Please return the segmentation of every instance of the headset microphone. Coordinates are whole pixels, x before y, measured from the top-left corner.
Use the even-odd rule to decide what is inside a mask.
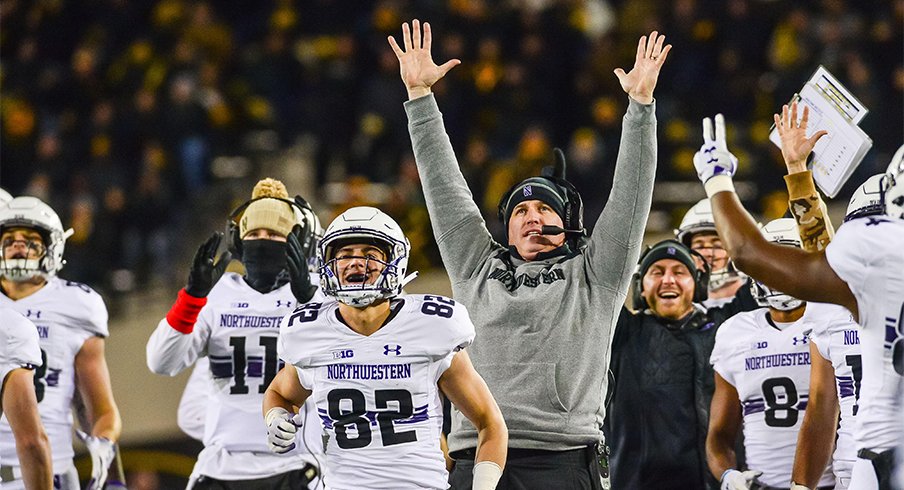
[[[564,229],[558,226],[552,225],[542,225],[540,233],[542,235],[556,235],[564,233],[576,234],[583,235],[585,231],[583,229],[579,230]]]

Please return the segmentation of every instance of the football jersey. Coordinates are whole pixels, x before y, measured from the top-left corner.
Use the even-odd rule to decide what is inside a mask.
[[[742,408],[744,441],[747,465],[751,469],[764,472],[757,479],[761,484],[778,487],[787,486],[790,481],[799,431],[807,404],[810,368],[809,327],[801,319],[780,330],[767,318],[768,308],[737,314],[726,321],[717,332],[711,360],[715,370],[737,390]],[[834,479],[829,465],[820,480],[819,486],[831,485]]]
[[[0,355],[0,386],[3,386],[9,373],[18,368],[35,369],[43,364],[39,344],[37,329],[33,323],[15,311],[5,307],[0,309]]]
[[[858,449],[865,448],[878,452],[896,447],[903,436],[899,423],[900,411],[897,398],[898,387],[904,372],[904,270],[904,220],[875,216],[852,220],[843,224],[826,250],[826,257],[830,266],[839,277],[846,282],[857,301],[860,330],[859,340],[862,352],[862,378],[855,434]]]
[[[292,311],[296,302],[288,283],[268,293],[261,293],[251,288],[238,273],[225,273],[209,293],[207,303],[200,311],[192,333],[184,334],[172,328],[165,318],[160,321],[147,344],[148,364],[152,371],[162,374],[175,375],[193,364],[204,355],[209,361],[209,385],[206,390],[200,390],[197,396],[207,398],[203,401],[206,411],[203,423],[203,448],[195,468],[196,473],[219,479],[236,480],[262,478],[302,467],[308,462],[318,464],[318,458],[322,459],[322,440],[314,414],[304,431],[299,431],[296,443],[301,450],[287,455],[278,455],[268,451],[266,426],[261,411],[264,392],[282,365],[277,355],[277,341],[280,320]]]
[[[820,355],[832,364],[836,381],[836,388],[840,409],[840,420],[837,432],[836,446],[833,457],[833,471],[837,480],[846,481],[850,479],[853,465],[856,459],[856,444],[854,440],[854,427],[859,408],[858,402],[862,383],[862,360],[860,352],[859,326],[855,323],[851,314],[846,308],[831,303],[807,303],[806,311],[803,319],[811,330],[810,338],[817,348]]]
[[[70,467],[74,453],[72,445],[73,419],[71,411],[71,403],[76,388],[74,362],[76,356],[87,339],[95,336],[108,337],[108,314],[101,296],[86,285],[53,277],[41,288],[31,295],[15,301],[0,293],[0,307],[13,309],[33,322],[38,332],[42,361],[35,371],[35,387],[41,419],[50,441],[54,472],[58,473]],[[0,422],[0,458],[5,464],[18,465],[12,431],[5,417]]]
[[[326,485],[335,489],[380,489],[447,488],[448,477],[439,443],[443,419],[438,380],[450,365],[456,352],[470,344],[476,333],[464,305],[444,297],[433,295],[407,295],[394,300],[394,311],[384,326],[368,337],[356,333],[339,318],[339,305],[335,300],[304,305],[284,320],[281,326],[278,351],[281,359],[296,366],[301,385],[310,391],[323,426],[329,436]]]

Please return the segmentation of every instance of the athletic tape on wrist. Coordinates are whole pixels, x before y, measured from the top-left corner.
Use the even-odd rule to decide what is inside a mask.
[[[718,175],[712,177],[703,184],[708,198],[712,198],[717,193],[726,191],[735,192],[732,179],[729,175]]]
[[[502,468],[496,463],[492,461],[482,461],[474,465],[473,471],[472,490],[495,490],[496,487],[502,475]]]
[[[178,292],[176,301],[166,316],[168,324],[174,329],[184,334],[190,334],[196,322],[198,315],[207,302],[207,297],[199,298],[189,295],[184,288]]]

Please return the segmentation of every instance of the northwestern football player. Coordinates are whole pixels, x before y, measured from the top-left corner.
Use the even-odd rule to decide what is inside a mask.
[[[298,451],[287,455],[272,454],[268,449],[266,431],[260,419],[260,409],[264,392],[283,364],[276,353],[279,321],[297,305],[296,292],[307,302],[316,293],[307,270],[298,277],[288,272],[287,255],[313,243],[306,232],[314,230],[312,213],[305,203],[290,199],[283,183],[267,178],[257,183],[248,202],[232,213],[228,241],[245,267],[245,275],[224,272],[232,254],[227,250],[216,261],[221,235],[213,234],[199,249],[193,262],[187,286],[179,292],[177,301],[153,333],[147,345],[147,364],[154,373],[174,376],[204,356],[209,360],[209,385],[201,388],[199,396],[207,396],[203,438],[204,445],[190,479],[189,489],[279,489],[316,488],[319,483],[313,478],[321,469],[323,447],[320,431],[315,428],[316,416],[306,404],[300,410],[310,417],[309,430],[297,434]],[[300,287],[297,280],[308,282]]]
[[[37,403],[34,380],[34,370],[43,364],[39,343],[38,330],[32,322],[13,310],[6,308],[0,308],[0,412],[11,428],[21,472],[21,484],[26,488],[46,489],[51,488],[53,479],[50,443],[42,423]]]
[[[715,392],[712,400],[707,446],[707,458],[711,473],[721,480],[722,489],[745,490],[754,483],[771,487],[782,487],[790,481],[799,431],[807,405],[810,367],[809,327],[802,319],[806,308],[805,302],[772,289],[758,281],[752,281],[753,295],[763,308],[738,314],[725,322],[717,333],[711,359],[715,374]],[[768,222],[761,231],[769,242],[801,248],[801,243],[795,221],[789,217]],[[743,426],[747,471],[738,471],[734,451],[735,442]],[[819,487],[833,487],[835,482],[830,468],[824,462]]]
[[[902,438],[897,394],[904,369],[904,301],[900,293],[904,290],[904,180],[904,145],[898,150],[888,167],[883,187],[886,215],[857,218],[844,223],[824,251],[813,253],[769,243],[759,233],[755,223],[737,198],[732,181],[738,161],[727,149],[724,121],[721,115],[716,115],[715,132],[709,118],[704,119],[704,142],[694,159],[695,167],[713,207],[717,228],[737,266],[743,271],[771,287],[803,300],[833,303],[846,307],[861,327],[859,339],[862,355],[862,379],[855,435],[857,458],[852,471],[851,488],[878,488],[889,484],[894,464],[893,450]],[[805,126],[807,118],[790,117],[780,122],[790,128]],[[817,133],[811,137],[817,139],[825,133]]]
[[[79,489],[79,482],[73,459],[73,396],[77,391],[87,408],[88,427],[83,427],[85,442],[93,458],[90,489],[103,488],[121,429],[121,419],[113,396],[105,355],[105,339],[108,335],[108,314],[101,296],[88,286],[59,278],[57,274],[64,264],[63,257],[65,242],[73,230],[64,230],[57,214],[45,203],[35,197],[21,196],[13,199],[0,209],[0,286],[0,306],[15,310],[36,324],[39,337],[41,362],[35,370],[34,387],[42,422],[50,439],[54,479],[60,489]],[[12,429],[4,419],[0,424],[0,460],[10,481],[4,480],[3,488],[22,488],[23,463],[18,460]]]
[[[472,484],[476,490],[494,490],[506,461],[507,429],[500,411],[481,376],[473,369],[466,350],[476,334],[465,306],[441,295],[400,295],[403,285],[414,276],[406,276],[410,244],[395,220],[373,207],[355,207],[344,212],[331,223],[318,247],[322,290],[330,299],[300,306],[281,323],[278,354],[287,364],[267,390],[263,407],[273,452],[292,454],[298,417],[293,409],[311,399],[330,440],[327,450],[328,486],[334,489],[447,489],[448,475],[440,445],[443,394],[479,429],[479,440]]]
[[[676,239],[695,251],[701,254],[708,263],[710,268],[708,291],[708,298],[702,303],[704,307],[708,308],[725,304],[731,301],[746,283],[746,277],[735,268],[716,231],[709,199],[702,199],[687,211],[675,233]]]

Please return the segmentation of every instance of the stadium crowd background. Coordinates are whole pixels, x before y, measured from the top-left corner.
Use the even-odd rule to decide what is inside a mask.
[[[852,191],[867,177],[884,169],[904,133],[904,0],[813,0],[802,2],[771,0],[432,0],[418,1],[276,0],[249,2],[106,0],[5,0],[0,9],[0,185],[14,195],[31,194],[49,202],[75,233],[67,242],[64,278],[91,284],[105,296],[115,321],[118,301],[136,292],[157,287],[170,298],[184,283],[191,255],[210,230],[222,229],[228,211],[248,198],[248,190],[263,175],[282,179],[291,191],[309,199],[325,224],[350,205],[377,204],[398,220],[413,244],[412,271],[441,268],[411,152],[403,105],[406,95],[386,35],[398,35],[402,21],[417,18],[431,22],[435,36],[434,56],[440,63],[454,57],[464,62],[435,88],[463,170],[493,232],[502,239],[495,213],[498,197],[511,185],[551,162],[553,146],[564,147],[569,160],[569,176],[584,196],[586,221],[592,225],[607,199],[627,100],[611,70],[630,66],[639,36],[657,28],[674,47],[656,88],[659,159],[649,234],[668,234],[703,193],[693,171],[692,156],[701,143],[700,119],[722,111],[729,124],[729,148],[742,161],[737,179],[740,196],[765,220],[783,215],[787,206],[780,151],[767,140],[773,116],[822,63],[871,110],[861,125],[875,145],[834,203],[843,209]]]
[[[433,245],[401,106],[406,98],[396,62],[384,39],[412,16],[431,21],[437,38],[436,59],[460,58],[464,62],[438,88],[447,126],[474,194],[493,226],[498,196],[513,183],[549,164],[553,145],[567,148],[571,178],[582,193],[591,225],[608,195],[626,100],[611,69],[630,63],[638,36],[658,28],[675,47],[657,88],[660,157],[650,232],[668,232],[702,193],[693,174],[692,155],[700,143],[700,117],[722,111],[730,123],[730,148],[740,158],[747,202],[767,219],[780,215],[785,207],[780,154],[767,139],[772,117],[821,63],[834,73],[871,111],[862,124],[875,145],[838,200],[843,201],[863,179],[884,167],[902,135],[904,1],[893,0],[781,2],[760,0],[516,1],[461,0],[352,2],[337,0],[235,2],[10,0],[0,6],[2,134],[0,184],[15,195],[28,193],[49,201],[76,234],[67,241],[68,264],[62,275],[112,293],[154,284],[180,284],[185,261],[208,230],[221,227],[228,209],[246,199],[247,188],[264,172],[287,180],[290,190],[311,200],[325,223],[348,205],[379,204],[402,223],[414,245],[413,269],[442,266]],[[310,178],[291,180],[304,169]]]

